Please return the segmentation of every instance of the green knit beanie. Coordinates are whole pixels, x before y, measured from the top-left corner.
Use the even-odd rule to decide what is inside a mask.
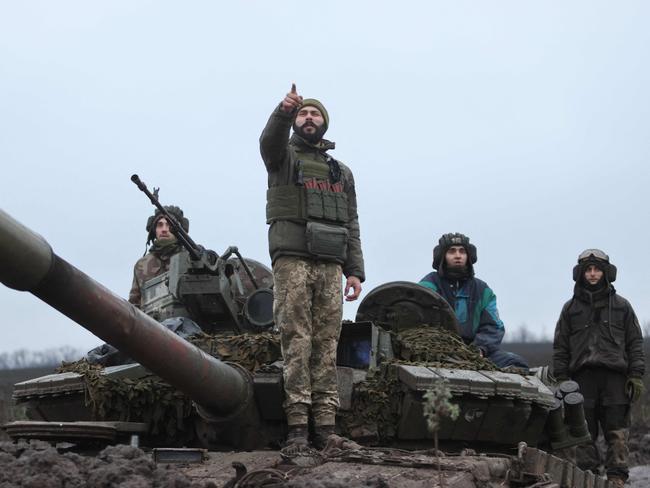
[[[301,108],[307,106],[312,106],[317,108],[321,113],[323,117],[324,121],[324,130],[327,130],[329,123],[329,115],[327,111],[323,105],[319,100],[311,98],[307,98],[302,100]]]

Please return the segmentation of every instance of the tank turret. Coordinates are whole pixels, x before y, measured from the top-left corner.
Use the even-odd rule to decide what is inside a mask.
[[[45,240],[0,210],[0,281],[11,288],[32,293],[139,363],[87,370],[93,381],[80,372],[60,373],[20,383],[13,390],[16,401],[28,406],[33,420],[9,423],[5,428],[11,436],[52,439],[117,441],[127,435],[139,434],[147,445],[193,445],[230,450],[280,446],[284,435],[282,368],[278,340],[268,328],[270,291],[264,292],[258,301],[248,300],[259,288],[254,282],[271,276],[264,265],[248,259],[249,269],[238,268],[225,252],[220,266],[202,265],[197,273],[187,256],[180,256],[176,267],[152,289],[165,282],[168,295],[147,310],[163,314],[180,304],[191,318],[208,311],[216,312],[200,325],[218,334],[199,336],[200,348],[179,336],[148,315],[117,296],[55,254]],[[324,453],[311,458],[311,463],[363,463],[383,466],[386,473],[396,466],[421,472],[408,474],[409,479],[433,480],[431,469],[443,466],[429,486],[482,486],[491,479],[505,486],[524,486],[551,479],[564,486],[591,486],[599,480],[562,459],[531,447],[539,446],[560,452],[589,439],[582,409],[582,398],[572,383],[556,387],[534,371],[501,371],[461,341],[454,313],[442,297],[428,289],[409,282],[391,282],[371,290],[360,304],[355,322],[343,322],[337,357],[340,403],[337,430],[352,441],[331,438]],[[191,401],[179,404],[172,437],[154,433],[157,414],[136,399],[137,380],[154,374],[153,390]],[[444,384],[460,415],[442,419],[435,434],[427,425],[428,392]],[[115,417],[109,407],[90,408],[107,390],[89,390],[104,381],[109,382],[107,404],[113,387],[130,403]],[[458,455],[441,459],[431,452],[434,437],[440,442],[440,448]],[[246,352],[263,342],[268,353],[252,355],[254,361],[245,362]],[[370,468],[358,466],[355,477],[371,474]],[[177,427],[191,419],[192,433]],[[492,453],[488,458],[471,454],[480,450]],[[381,445],[382,449],[364,448],[364,444]]]
[[[254,411],[252,378],[246,370],[234,364],[226,364],[183,339],[55,254],[44,238],[25,227],[0,209],[0,281],[10,288],[31,293],[138,362],[148,370],[162,378],[175,388],[191,397],[203,417],[215,422],[222,418],[233,418],[235,414]],[[249,417],[245,423],[251,424]]]

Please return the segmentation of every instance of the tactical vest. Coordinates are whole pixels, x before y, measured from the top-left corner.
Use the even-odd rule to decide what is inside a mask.
[[[287,220],[307,222],[322,222],[334,225],[342,226],[348,223],[348,197],[344,190],[340,175],[340,169],[337,161],[328,156],[327,162],[307,158],[303,153],[301,159],[296,160],[293,184],[270,187],[267,192],[266,218],[268,225],[277,220]]]

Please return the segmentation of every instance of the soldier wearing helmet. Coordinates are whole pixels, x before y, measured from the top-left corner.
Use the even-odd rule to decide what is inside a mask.
[[[169,269],[170,258],[182,249],[171,229],[166,217],[157,209],[155,213],[147,219],[146,230],[148,234],[147,245],[152,244],[148,252],[135,263],[134,270],[134,275],[131,289],[129,295],[129,302],[140,309],[142,296],[141,290],[145,282],[165,272]],[[173,216],[185,231],[189,232],[189,221],[183,214],[183,210],[176,206],[165,206],[166,211]]]
[[[555,330],[553,363],[554,375],[558,381],[572,379],[578,382],[585,399],[585,415],[594,444],[578,448],[578,462],[581,467],[595,472],[601,462],[595,442],[601,429],[608,447],[604,463],[608,478],[615,487],[622,487],[628,476],[628,436],[630,403],[639,399],[644,390],[642,379],[645,371],[642,332],[633,308],[626,299],[617,294],[612,284],[616,280],[617,269],[610,261],[609,256],[599,249],[587,249],[581,253],[573,270],[575,284],[573,297],[564,305]]]
[[[280,330],[284,367],[285,411],[289,428],[287,444],[290,451],[299,451],[308,445],[308,424],[311,413],[315,432],[313,443],[316,447],[323,447],[329,434],[334,434],[336,412],[339,405],[336,370],[337,344],[341,328],[343,295],[349,301],[358,298],[365,277],[357,210],[355,185],[351,169],[328,154],[335,144],[323,138],[329,124],[329,115],[322,103],[315,99],[302,99],[294,86],[271,115],[260,138],[260,151],[268,176],[266,216],[269,227],[269,249],[273,265],[274,285],[274,320]],[[346,278],[344,292],[341,287],[343,274]]]
[[[441,237],[433,252],[433,267],[436,271],[429,273],[418,283],[441,295],[453,308],[460,325],[462,339],[465,343],[475,345],[484,357],[488,358],[499,367],[513,366],[527,368],[527,362],[519,355],[501,350],[500,346],[505,330],[497,309],[496,296],[487,284],[474,276],[474,265],[477,261],[477,250],[466,235],[458,233],[448,233]]]

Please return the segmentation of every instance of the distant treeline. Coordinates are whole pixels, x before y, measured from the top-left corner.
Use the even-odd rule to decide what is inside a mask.
[[[504,337],[504,343],[531,343],[542,344],[547,342],[552,344],[553,338],[553,331],[545,333],[533,330],[525,323],[515,328],[506,327],[506,334]],[[645,321],[641,326],[644,338],[650,338],[650,321]]]
[[[67,346],[60,346],[62,347],[48,349],[40,351],[34,351],[22,349],[11,352],[0,353],[0,370],[11,369],[19,369],[39,367],[54,367],[59,365],[63,361],[71,361],[76,360],[83,356],[86,352]]]
[[[552,355],[553,353],[552,342],[549,341],[545,342],[511,342],[502,344],[502,349],[520,354],[528,361],[531,366],[535,366],[552,365]],[[650,336],[645,335],[644,348],[646,359],[646,363],[650,365]]]

